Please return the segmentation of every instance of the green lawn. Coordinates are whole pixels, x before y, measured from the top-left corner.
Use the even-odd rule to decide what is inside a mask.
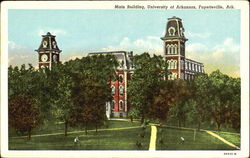
[[[232,143],[237,146],[240,147],[240,135],[235,134],[231,134],[220,132],[216,132],[216,134],[223,138],[231,143]]]
[[[66,138],[64,135],[42,136],[34,137],[29,141],[25,138],[14,138],[10,137],[9,142],[9,149],[47,149],[57,149],[70,150],[74,149],[79,150],[106,150],[104,149],[113,150],[111,149],[120,150],[137,150],[139,149],[144,150],[148,150],[150,138],[150,127],[145,128],[145,134],[144,139],[138,135],[144,131],[141,127],[136,128],[119,130],[101,130],[96,133],[95,131],[89,131],[87,135],[83,132],[79,133],[75,133],[69,134]],[[108,123],[108,129],[119,128],[134,127],[139,126],[139,123],[137,122],[132,123],[127,121],[110,120]],[[76,136],[78,136],[80,140],[80,144],[75,145],[73,141]],[[53,129],[55,129],[54,133],[63,132],[64,131],[58,127]],[[142,142],[142,147],[138,148],[136,145],[136,141]],[[36,131],[33,133],[38,134],[43,133],[43,131]],[[49,127],[44,133],[48,133],[50,127]],[[71,128],[70,131],[74,131]]]
[[[194,139],[194,131],[190,130],[184,130],[169,128],[159,128],[158,126],[157,131],[158,129],[157,136],[157,142],[156,149],[159,150],[233,150],[236,148],[233,148],[224,143],[218,139],[210,135],[205,132],[202,132],[196,131],[195,142]],[[181,141],[181,137],[184,137],[185,141],[183,142]],[[163,143],[160,143],[161,137],[162,136]],[[162,132],[159,131],[163,130],[162,131]]]

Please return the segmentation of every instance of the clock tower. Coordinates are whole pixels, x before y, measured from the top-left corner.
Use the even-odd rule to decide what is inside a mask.
[[[60,56],[61,50],[58,48],[57,43],[55,39],[56,36],[50,34],[50,32],[49,31],[46,35],[42,35],[42,39],[41,43],[39,47],[36,51],[38,52],[38,64],[39,68],[47,67],[51,68],[52,64],[60,61]]]
[[[184,28],[182,24],[182,20],[179,18],[174,16],[174,17],[168,19],[165,36],[161,38],[163,40],[164,46],[164,59],[167,61],[168,65],[168,70],[172,73],[168,77],[169,80],[178,79],[184,79],[185,71],[185,43],[187,40],[184,35]]]

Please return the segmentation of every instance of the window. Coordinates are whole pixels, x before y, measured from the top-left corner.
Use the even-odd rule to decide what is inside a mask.
[[[119,103],[119,110],[123,110],[124,108],[124,104],[122,100],[120,100]]]
[[[178,54],[177,49],[177,45],[175,45],[174,48],[174,54]]]
[[[118,67],[123,68],[124,66],[124,61],[122,60],[120,60],[119,63],[120,66]]]
[[[170,69],[170,61],[169,60],[167,61],[168,69]]]
[[[111,94],[114,95],[115,95],[115,86],[113,84],[111,87]]]
[[[174,54],[174,47],[175,46],[171,45],[171,54]]]
[[[115,109],[115,102],[116,101],[112,100],[111,105],[111,110]]]
[[[170,27],[168,30],[169,36],[174,36],[176,31],[174,27]]]
[[[177,61],[175,59],[173,62],[173,69],[177,69]]]
[[[170,54],[170,45],[167,45],[167,54]]]
[[[119,94],[122,95],[123,95],[123,90],[124,92],[123,87],[121,84],[119,87]]]
[[[120,74],[118,79],[121,84],[123,81],[123,76],[124,75]]]

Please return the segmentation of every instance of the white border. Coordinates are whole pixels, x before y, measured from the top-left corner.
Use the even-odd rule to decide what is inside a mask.
[[[87,1],[81,2],[77,1],[73,2],[59,1],[61,2],[37,1],[26,1],[20,2],[14,1],[6,1],[1,3],[1,156],[6,157],[248,157],[249,153],[249,3],[246,1],[177,1],[113,1]],[[204,5],[234,5],[235,9],[241,9],[241,56],[240,61],[241,87],[241,139],[241,150],[237,151],[238,150],[230,151],[226,150],[220,151],[208,150],[204,151],[200,150],[174,151],[93,151],[67,151],[63,150],[57,151],[50,150],[12,151],[8,151],[8,125],[7,121],[8,103],[7,85],[8,81],[7,82],[8,73],[7,75],[8,61],[8,9],[114,9],[114,4],[119,5],[154,5],[168,5],[172,4],[179,5],[194,5],[198,6],[199,4]],[[236,156],[224,155],[225,152],[236,153]]]

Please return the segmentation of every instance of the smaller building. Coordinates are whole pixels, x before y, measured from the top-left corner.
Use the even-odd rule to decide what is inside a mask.
[[[117,79],[110,81],[111,91],[113,97],[111,102],[107,102],[106,105],[106,114],[108,118],[113,117],[127,117],[127,113],[129,110],[130,106],[127,100],[128,100],[127,88],[128,84],[128,80],[130,80],[133,73],[134,69],[131,59],[132,55],[133,57],[133,52],[119,51],[112,51],[110,52],[101,52],[89,53],[88,56],[99,55],[105,55],[109,54],[114,55],[117,59],[119,63],[119,65],[116,70],[115,74],[117,77]]]

